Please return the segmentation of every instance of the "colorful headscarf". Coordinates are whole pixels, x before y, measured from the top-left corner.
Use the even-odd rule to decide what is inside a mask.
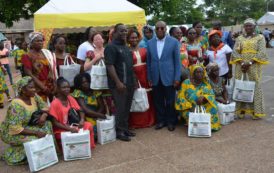
[[[17,94],[20,94],[22,90],[23,87],[27,86],[32,79],[30,76],[26,76],[20,79],[20,80],[16,82],[16,86],[15,86]]]
[[[190,72],[190,76],[193,80],[194,76],[194,73],[196,69],[201,68],[202,68],[204,72],[203,81],[204,82],[206,83],[207,81],[207,74],[205,69],[203,65],[201,64],[195,64],[190,66],[189,67]]]
[[[213,68],[218,67],[218,64],[214,62],[209,63],[206,67],[206,70],[208,74],[211,74]]]
[[[245,24],[249,23],[255,25],[256,25],[256,21],[253,19],[251,18],[249,18],[245,20],[244,23]]]
[[[209,38],[214,35],[217,34],[221,37],[222,37],[222,32],[219,30],[211,30],[209,34],[208,35]]]
[[[29,44],[31,44],[35,38],[40,37],[44,38],[42,33],[38,32],[31,32],[29,35]]]

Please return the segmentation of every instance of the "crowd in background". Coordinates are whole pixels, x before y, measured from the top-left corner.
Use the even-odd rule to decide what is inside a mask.
[[[11,99],[5,80],[5,71],[9,74],[10,83],[14,84],[12,78],[8,61],[8,52],[1,44],[0,49],[1,62],[0,77],[0,107],[3,108],[4,98],[3,93],[7,94],[10,104],[4,121],[1,125],[0,134],[2,140],[10,146],[6,149],[3,157],[10,165],[24,163],[26,159],[23,146],[23,142],[43,137],[47,134],[54,134],[57,143],[60,148],[60,134],[64,131],[77,132],[80,127],[90,131],[91,143],[91,148],[95,148],[96,134],[96,119],[105,119],[107,114],[115,115],[117,139],[124,141],[129,141],[136,135],[132,129],[150,127],[154,125],[156,130],[167,127],[169,131],[174,131],[177,124],[187,124],[189,113],[194,111],[196,105],[202,105],[211,115],[211,122],[212,132],[222,129],[218,115],[217,102],[227,104],[231,102],[226,91],[225,85],[231,78],[240,79],[243,74],[248,74],[249,79],[256,82],[254,102],[250,103],[236,103],[236,113],[241,118],[247,115],[251,115],[253,119],[259,119],[265,115],[262,90],[260,85],[262,74],[262,65],[267,64],[266,45],[265,36],[256,32],[256,22],[252,19],[247,19],[244,23],[245,32],[237,36],[222,30],[220,22],[213,22],[213,28],[209,33],[203,32],[203,26],[201,22],[194,22],[192,27],[187,29],[183,27],[175,27],[171,28],[168,36],[166,23],[162,21],[157,22],[154,28],[148,25],[144,27],[141,34],[134,28],[128,28],[122,24],[117,24],[110,32],[107,46],[101,33],[90,27],[86,29],[86,41],[79,46],[76,57],[67,51],[66,46],[68,42],[67,38],[61,35],[55,36],[51,42],[51,50],[43,49],[44,38],[41,33],[36,32],[30,33],[28,42],[20,42],[18,50],[14,52],[16,68],[21,72],[22,78],[13,85],[17,93],[17,98]],[[90,71],[93,65],[98,64],[102,59],[106,65],[109,90],[94,90],[90,88]],[[146,112],[130,112],[134,90],[140,86],[146,89],[150,107]],[[81,72],[75,77],[73,86],[64,78],[60,76],[60,65],[64,64],[66,58],[69,62],[76,61],[81,65]],[[78,126],[71,126],[68,122],[68,115],[73,108],[81,117]],[[38,110],[42,114],[35,125],[30,124],[31,116]],[[233,72],[232,65],[236,66]]]

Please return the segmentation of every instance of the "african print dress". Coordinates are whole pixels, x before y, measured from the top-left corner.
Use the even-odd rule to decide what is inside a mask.
[[[268,64],[268,60],[266,52],[265,41],[264,37],[258,34],[256,36],[249,38],[243,36],[239,36],[236,41],[232,55],[231,64],[235,64],[235,79],[240,79],[243,74],[241,68],[241,64],[237,63],[239,61],[250,62],[248,61],[254,60],[256,63],[252,65],[247,72],[249,80],[256,82],[255,88],[254,99],[253,103],[236,102],[236,113],[241,117],[240,113],[244,112],[253,116],[253,118],[261,117],[265,116],[265,112],[263,95],[261,86],[262,72],[262,65]]]
[[[213,91],[210,85],[206,83],[202,82],[199,86],[196,86],[191,83],[190,79],[186,79],[182,84],[180,89],[178,93],[177,99],[175,105],[176,110],[180,111],[182,117],[188,122],[189,113],[194,111],[195,107],[197,106],[196,102],[200,96],[204,96],[207,100],[207,102],[208,103],[201,105],[205,107],[206,111],[206,112],[211,114],[211,126],[212,130],[216,131],[220,129],[221,127],[217,112],[217,104],[215,100],[215,96]]]
[[[0,126],[0,136],[3,142],[9,144],[8,148],[5,149],[4,153],[3,158],[9,165],[13,165],[25,163],[26,159],[25,151],[24,150],[23,143],[39,138],[33,135],[21,135],[20,133],[25,129],[43,132],[48,134],[52,134],[52,127],[51,122],[47,121],[43,127],[35,126],[29,126],[28,124],[31,118],[33,112],[37,111],[38,107],[42,110],[49,110],[45,102],[43,102],[42,98],[38,96],[33,97],[35,98],[31,98],[31,105],[27,105],[25,102],[20,99],[16,98],[17,99],[12,100],[11,104],[8,109],[6,117],[2,124]]]
[[[0,69],[0,105],[4,103],[4,92],[7,91],[8,91],[8,87],[7,87],[5,79],[5,75],[1,67]]]

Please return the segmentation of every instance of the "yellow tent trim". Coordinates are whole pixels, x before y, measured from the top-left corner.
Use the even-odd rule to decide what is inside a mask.
[[[85,27],[94,26],[92,27],[101,26],[110,26],[114,25],[118,23],[122,23],[128,25],[146,24],[145,14],[144,10],[141,11],[118,12],[102,13],[81,13],[51,14],[35,14],[34,17],[34,22],[35,30],[50,28],[68,28],[81,27]]]

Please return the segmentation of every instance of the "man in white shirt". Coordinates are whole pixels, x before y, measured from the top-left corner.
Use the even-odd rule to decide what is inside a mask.
[[[92,27],[88,27],[86,30],[85,34],[87,41],[86,41],[79,46],[77,52],[77,58],[82,66],[84,65],[86,58],[86,54],[88,51],[92,51],[94,50],[94,46],[91,40],[92,35],[97,31]]]

